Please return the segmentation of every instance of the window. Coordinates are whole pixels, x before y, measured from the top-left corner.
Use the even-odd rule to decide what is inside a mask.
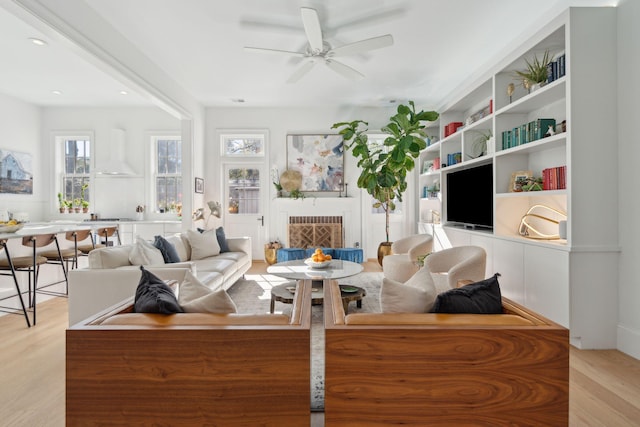
[[[79,200],[90,201],[90,189],[89,185],[90,181],[91,163],[91,141],[88,139],[72,139],[67,137],[62,139],[64,165],[63,167],[61,191],[63,199],[72,202],[74,205],[79,206]]]
[[[228,211],[232,214],[257,214],[260,210],[260,170],[256,168],[233,167],[228,170],[227,184],[228,186],[229,202]]]
[[[250,132],[234,133],[221,133],[220,138],[222,153],[222,157],[263,157],[265,148],[266,131],[257,131],[254,133]]]
[[[180,138],[174,137],[153,137],[155,158],[155,201],[156,211],[161,213],[170,212],[180,212],[182,204],[182,172],[181,168],[182,162],[181,155],[182,151]]]

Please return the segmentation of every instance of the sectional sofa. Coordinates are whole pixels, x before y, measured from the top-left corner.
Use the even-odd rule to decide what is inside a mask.
[[[72,325],[133,295],[140,277],[139,265],[143,265],[162,279],[182,281],[184,274],[180,269],[189,268],[200,281],[213,290],[228,289],[249,270],[252,264],[251,251],[251,239],[247,237],[225,237],[227,251],[221,252],[209,249],[208,242],[215,247],[216,243],[206,239],[216,239],[215,234],[209,235],[190,231],[165,238],[175,250],[178,262],[165,263],[162,254],[154,253],[152,243],[138,241],[134,244],[99,248],[90,252],[88,258],[88,268],[69,271],[69,324]]]

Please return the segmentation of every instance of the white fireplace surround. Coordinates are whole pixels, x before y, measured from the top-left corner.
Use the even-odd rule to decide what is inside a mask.
[[[344,247],[353,247],[356,242],[362,245],[361,229],[360,200],[353,198],[319,198],[307,197],[303,199],[296,200],[287,198],[280,198],[276,199],[277,211],[276,220],[274,226],[276,233],[275,237],[285,244],[289,241],[288,231],[289,221],[289,217],[310,216],[342,216]]]

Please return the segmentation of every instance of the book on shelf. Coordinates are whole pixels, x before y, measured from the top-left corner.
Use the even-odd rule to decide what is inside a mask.
[[[566,189],[566,165],[561,166],[543,169],[542,173],[543,183],[543,190],[557,190]]]
[[[502,149],[508,149],[544,138],[549,131],[549,127],[555,130],[556,124],[555,119],[538,119],[502,132]]]

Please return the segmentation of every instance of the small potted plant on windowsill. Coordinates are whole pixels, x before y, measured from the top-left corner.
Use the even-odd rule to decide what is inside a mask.
[[[73,208],[75,213],[80,213],[82,204],[82,200],[79,198],[75,198],[73,201]]]
[[[64,203],[68,213],[73,213],[73,202],[70,200],[64,200]]]
[[[59,212],[61,213],[65,213],[67,208],[65,201],[61,192],[58,192],[57,195],[59,208]]]
[[[87,213],[89,210],[89,202],[85,200],[81,200],[82,211],[83,213]]]

